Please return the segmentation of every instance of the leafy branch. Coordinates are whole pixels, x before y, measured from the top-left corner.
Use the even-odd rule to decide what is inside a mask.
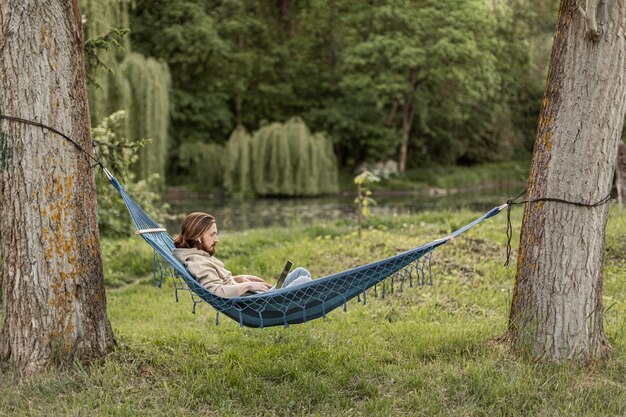
[[[109,51],[114,48],[124,52],[124,48],[121,42],[123,38],[131,29],[112,28],[105,35],[92,38],[85,41],[84,49],[85,51],[85,64],[87,83],[95,86],[98,88],[102,87],[96,82],[95,72],[100,68],[104,69],[107,72],[112,72],[111,68],[103,61],[99,55],[99,51]]]

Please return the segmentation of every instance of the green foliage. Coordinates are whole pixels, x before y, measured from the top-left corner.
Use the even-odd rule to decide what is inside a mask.
[[[122,108],[127,108],[129,113],[127,129],[127,137],[138,138],[151,138],[151,146],[142,148],[140,157],[134,167],[135,171],[140,179],[146,179],[155,173],[159,175],[158,188],[163,188],[165,179],[168,145],[170,75],[167,65],[137,53],[130,53],[119,66],[117,75],[118,89],[120,93],[119,102],[123,103]]]
[[[112,72],[112,70],[99,54],[100,50],[107,51],[111,51],[112,48],[123,50],[122,44],[124,36],[128,33],[129,29],[122,29],[112,28],[109,32],[102,36],[98,36],[86,40],[84,48],[85,52],[85,58],[86,76],[88,85],[92,84],[97,88],[102,88],[102,86],[97,83],[96,74],[97,69],[101,69],[108,72]]]
[[[129,168],[138,158],[139,151],[147,141],[145,139],[139,140],[130,140],[125,135],[125,123],[126,115],[122,110],[104,118],[100,125],[92,129],[92,137],[101,160],[124,186],[142,208],[154,218],[164,221],[171,217],[168,212],[168,205],[161,203],[159,195],[153,191],[159,175],[154,175],[146,179],[136,180],[135,175]],[[128,236],[133,233],[134,227],[126,208],[118,192],[110,184],[107,178],[103,175],[98,175],[96,179],[97,189],[97,200],[99,212],[99,229],[102,236],[113,237]]]
[[[128,36],[121,36],[129,26],[128,1],[108,0],[79,0],[79,6],[81,13],[86,19],[84,26],[84,34],[86,41],[86,61],[88,78],[94,80],[88,84],[88,91],[92,126],[97,126],[102,119],[119,110],[124,110],[115,98],[115,74],[120,63],[130,51],[130,45]]]
[[[173,2],[168,0],[137,0],[132,10],[131,23],[131,39],[136,50],[147,56],[154,56],[167,63],[174,77],[172,81],[172,127],[173,141],[176,146],[185,142],[194,143],[212,141],[222,143],[234,125],[228,110],[228,86],[223,78],[230,76],[225,65],[231,60],[224,42],[217,33],[218,17],[210,14],[210,2],[205,0],[182,0]]]
[[[217,188],[221,188],[224,181],[224,174],[225,164],[228,159],[224,157],[225,150],[224,146],[212,143],[192,142],[194,143],[185,143],[180,146],[178,159],[181,167],[190,173],[186,176],[199,191],[213,191]]]
[[[184,143],[223,143],[236,126],[245,125],[253,131],[263,127],[268,120],[285,120],[299,114],[312,130],[329,132],[341,166],[355,167],[363,160],[382,160],[395,157],[401,140],[405,114],[409,116],[409,168],[424,162],[472,164],[528,156],[549,57],[549,44],[554,24],[555,0],[537,5],[528,1],[447,0],[439,1],[377,0],[365,3],[352,0],[318,0],[310,2],[261,2],[250,0],[209,1],[205,0],[139,0],[131,12],[132,39],[137,51],[166,60],[175,75],[172,86],[172,144],[174,156]],[[183,161],[173,160],[169,172],[177,182]],[[269,192],[280,186],[270,179]]]
[[[292,118],[284,124],[274,123],[263,127],[255,132],[251,140],[244,128],[239,127],[232,133],[227,145],[227,157],[225,186],[230,193],[236,195],[243,195],[253,192],[257,195],[309,196],[332,193],[338,191],[338,175],[337,164],[330,141],[322,133],[312,134],[300,118]]]
[[[129,39],[124,36],[128,29],[114,29],[128,27],[129,23],[128,7],[130,2],[123,0],[81,0],[80,9],[86,16],[85,35],[88,40],[85,45],[90,83],[89,89],[90,109],[92,126],[99,124],[106,116],[123,109],[129,115],[126,119],[124,137],[129,138],[151,138],[150,144],[140,148],[141,156],[133,167],[140,180],[146,180],[157,189],[163,188],[166,176],[165,171],[168,158],[168,138],[170,103],[169,97],[171,80],[167,65],[152,58],[131,51]]]
[[[125,111],[119,111],[109,116],[104,118],[100,124],[92,129],[92,136],[98,153],[104,165],[117,175],[121,181],[129,180],[132,175],[129,170],[129,166],[137,161],[139,152],[151,139],[140,139],[133,141],[129,140],[125,135],[124,127],[125,127],[127,116]]]
[[[342,87],[352,93],[353,99],[381,110],[380,123],[386,118],[388,126],[395,129],[395,145],[399,144],[402,128],[415,118],[412,146],[434,160],[449,163],[456,162],[470,147],[469,136],[465,130],[474,117],[483,122],[486,115],[477,115],[476,111],[493,102],[501,78],[496,69],[497,58],[494,52],[496,21],[484,0],[464,0],[424,1],[417,4],[403,0],[379,1],[362,6],[345,17],[346,24],[353,28],[343,62],[344,74]],[[494,147],[501,146],[505,141],[496,141],[486,146],[492,153]],[[477,136],[490,139],[491,132],[483,132]]]
[[[607,247],[622,260],[607,260],[604,288],[606,311],[605,329],[614,350],[608,360],[583,366],[531,363],[516,359],[497,338],[506,332],[514,269],[502,267],[506,216],[496,216],[434,252],[434,286],[408,288],[382,299],[368,294],[366,306],[351,300],[345,314],[337,310],[314,322],[284,328],[240,329],[236,322],[220,316],[220,325],[216,327],[214,311],[202,303],[193,316],[188,297],[176,304],[171,283],[166,281],[163,289],[154,289],[143,274],[142,283],[106,293],[109,316],[119,345],[102,364],[70,370],[53,370],[40,377],[21,381],[11,370],[0,375],[0,415],[268,415],[371,416],[410,415],[595,416],[623,416],[626,406],[623,386],[626,373],[626,308],[625,297],[626,271],[623,258],[625,212],[611,211],[607,232],[613,235]],[[233,272],[245,272],[273,278],[286,256],[319,276],[372,261],[442,236],[450,225],[463,224],[478,213],[442,211],[381,219],[378,227],[367,231],[364,239],[331,224],[293,229],[270,228],[222,237],[220,252]],[[513,208],[513,224],[521,222],[522,208]],[[121,252],[105,250],[105,265]],[[132,254],[131,245],[122,252]],[[104,241],[112,247],[118,243]]]
[[[226,152],[224,178],[224,186],[231,194],[241,196],[252,195],[254,187],[252,183],[251,162],[251,136],[243,126],[238,126],[232,133],[226,144]]]
[[[495,102],[499,103],[492,118],[487,118],[497,136],[505,138],[512,148],[513,156],[527,158],[531,154],[535,136],[536,122],[545,85],[557,12],[560,0],[552,0],[541,2],[532,2],[524,0],[498,0],[493,2],[493,10],[498,23],[496,35],[499,40],[496,51],[498,58],[498,72],[501,76],[501,88]],[[484,147],[479,141],[471,153],[479,157],[479,152],[484,152]]]

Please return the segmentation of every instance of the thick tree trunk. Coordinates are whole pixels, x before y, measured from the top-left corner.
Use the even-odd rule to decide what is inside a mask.
[[[618,197],[618,203],[621,208],[626,207],[626,144],[620,141],[618,149],[618,154],[616,166],[616,185]]]
[[[36,373],[54,363],[85,362],[104,357],[113,347],[113,336],[107,316],[96,208],[93,169],[87,156],[59,136],[43,129],[6,120],[0,122],[0,232],[2,236],[4,321],[0,336],[0,363],[14,365],[24,374]],[[0,7],[0,113],[38,121],[64,132],[91,153],[88,106],[85,82],[82,30],[76,0],[2,0]]]
[[[588,17],[596,14],[597,22],[586,22],[575,0],[562,0],[545,95],[540,115],[529,181],[528,199],[548,197],[583,203],[599,202],[610,192],[617,152],[626,106],[626,6],[623,0],[607,0],[601,3],[596,13],[585,13]],[[559,360],[572,359],[589,359],[601,356],[610,350],[603,328],[602,290],[605,228],[608,215],[608,203],[594,208],[558,202],[526,203],[521,233],[517,274],[510,316],[509,333],[514,349],[539,359]],[[593,36],[585,29],[597,27],[599,36]]]

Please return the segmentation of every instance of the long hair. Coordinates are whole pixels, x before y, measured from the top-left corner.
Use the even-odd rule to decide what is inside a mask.
[[[216,221],[214,217],[208,214],[200,212],[193,212],[186,217],[182,224],[180,233],[174,240],[175,248],[191,248],[202,249],[202,246],[200,242],[200,238],[204,232],[210,228]]]

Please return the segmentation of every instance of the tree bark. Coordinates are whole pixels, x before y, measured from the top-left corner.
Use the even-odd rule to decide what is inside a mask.
[[[620,141],[618,149],[618,154],[616,166],[616,184],[618,199],[618,205],[622,208],[626,207],[626,144]]]
[[[0,121],[0,230],[3,259],[2,281],[4,322],[0,335],[0,365],[13,364],[23,375],[37,373],[54,364],[90,361],[104,357],[113,347],[114,339],[107,315],[97,218],[93,169],[87,155],[59,136],[46,130],[12,121]],[[86,93],[82,29],[76,0],[3,0],[0,5],[0,113],[37,121],[64,132],[91,153],[88,103]]]
[[[626,107],[626,7],[622,0],[606,0],[592,13],[587,13],[587,17],[595,15],[599,36],[595,39],[587,35],[586,27],[590,24],[579,11],[575,0],[561,0],[547,84],[539,119],[529,180],[528,199],[558,198],[581,203],[596,203],[609,195]],[[509,321],[509,334],[514,350],[538,359],[555,360],[579,359],[586,360],[604,356],[610,349],[603,327],[604,308],[602,302],[603,266],[605,229],[608,216],[608,204],[595,207],[583,207],[572,204],[545,201],[526,204],[523,217],[516,280]]]

